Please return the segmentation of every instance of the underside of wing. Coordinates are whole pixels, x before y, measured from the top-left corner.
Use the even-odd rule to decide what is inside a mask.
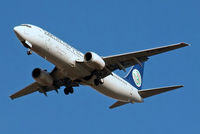
[[[72,79],[68,78],[64,75],[62,74],[65,72],[63,72],[59,69],[56,67],[51,71],[50,75],[54,78],[52,79],[59,81],[65,81],[60,85],[58,86],[69,86],[68,84],[71,84],[69,85],[73,87],[75,87],[79,86],[79,83],[76,82],[71,80]],[[54,89],[48,89],[51,90],[56,90]]]
[[[68,87],[75,87],[79,86],[79,83],[76,82],[64,76],[62,71],[59,69],[55,67],[49,74],[51,78],[52,76],[53,81],[51,85],[43,85],[37,81],[29,85],[23,89],[17,92],[10,96],[11,99],[15,99],[32,93],[38,91],[41,93],[42,93],[46,96],[47,96],[47,92],[54,90],[58,93],[58,89],[63,86]]]
[[[152,89],[140,90],[138,92],[142,98],[145,98],[155,95],[169,91],[179,88],[183,87],[183,85],[177,85],[179,86],[175,86],[165,87]]]
[[[180,43],[178,44],[177,44],[166,46],[150,49],[139,51],[128,53],[116,55],[105,57],[103,57],[104,62],[105,61],[107,68],[111,70],[112,71],[117,70],[115,69],[119,69],[121,70],[128,67],[132,66],[136,64],[140,64],[145,61],[148,60],[148,57],[162,53],[176,49],[181,48],[189,45],[185,43]]]
[[[56,80],[63,79],[64,78],[63,73],[59,68],[55,67],[54,68],[50,73],[51,76]]]
[[[39,91],[40,87],[38,83],[36,82],[33,83],[29,85],[23,89],[15,93],[10,96],[11,99],[15,99],[19,97],[24,96],[28,94],[30,94],[34,92]]]

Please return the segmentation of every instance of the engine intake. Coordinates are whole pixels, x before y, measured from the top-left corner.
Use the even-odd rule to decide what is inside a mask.
[[[40,76],[41,72],[42,71],[38,68],[37,68],[33,70],[32,74],[33,78],[36,78]]]
[[[43,86],[52,86],[53,84],[53,79],[49,74],[49,73],[45,71],[40,69],[41,68],[35,68],[32,72],[32,76],[37,82]]]
[[[86,63],[90,68],[98,70],[102,70],[105,66],[105,62],[104,61],[100,56],[93,52],[88,52],[84,55],[84,59]]]
[[[86,61],[90,61],[92,58],[92,53],[91,52],[87,52],[85,55],[85,59]]]

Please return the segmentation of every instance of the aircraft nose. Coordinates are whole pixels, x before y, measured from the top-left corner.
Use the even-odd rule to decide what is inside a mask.
[[[14,29],[13,29],[16,35],[19,39],[21,41],[23,41],[22,34],[23,36],[23,27],[21,26],[15,26]]]
[[[14,29],[15,34],[16,33],[20,33],[21,27],[22,26],[15,26]]]

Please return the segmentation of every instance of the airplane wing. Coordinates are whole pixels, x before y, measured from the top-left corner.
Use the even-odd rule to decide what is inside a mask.
[[[43,93],[46,97],[47,95],[46,91],[47,92],[54,90],[57,92],[58,92],[58,88],[55,88],[43,86],[36,82],[34,82],[23,89],[15,93],[10,96],[11,99],[15,99],[32,93],[38,91],[41,93]],[[64,86],[70,83],[72,87],[73,86],[74,87],[79,86],[79,84],[66,78],[67,79],[62,79],[65,78],[62,74],[61,70],[59,70],[56,66],[50,73],[51,76],[56,80],[64,80],[64,82],[63,83],[59,83],[58,87],[59,86]]]
[[[169,91],[179,88],[183,87],[183,85],[177,85],[179,86],[175,86],[165,87],[152,89],[140,90],[138,92],[142,98],[145,98],[155,95]]]
[[[67,82],[63,85],[61,85],[59,86],[64,86],[64,85],[69,84],[69,80],[70,81],[70,85],[73,87],[78,87],[79,85],[80,84],[76,82],[71,80],[68,78],[67,78],[64,76],[62,71],[56,67],[54,67],[54,68],[50,73],[50,74],[54,79],[55,80],[63,80],[63,79]],[[48,89],[51,90],[53,89]]]
[[[128,53],[116,55],[105,57],[103,57],[104,62],[105,61],[107,69],[110,69],[108,70],[113,71],[117,69],[124,70],[125,70],[125,68],[132,66],[136,64],[140,64],[141,66],[141,63],[147,61],[148,59],[148,57],[162,53],[176,49],[184,47],[190,45],[185,43],[180,43],[178,44],[177,44],[166,46],[155,48],[139,51]]]
[[[63,73],[59,68],[55,67],[54,68],[50,73],[51,76],[56,80],[63,79],[64,78]]]
[[[34,92],[39,91],[40,87],[40,85],[36,82],[33,83],[29,85],[23,89],[15,93],[10,96],[11,99],[15,99],[19,97],[24,96],[28,94],[30,94]]]

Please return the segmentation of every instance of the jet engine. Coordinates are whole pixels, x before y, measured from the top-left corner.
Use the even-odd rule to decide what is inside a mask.
[[[84,55],[84,59],[87,65],[92,68],[98,70],[102,70],[105,66],[105,62],[104,61],[100,56],[93,52],[88,52]]]
[[[45,71],[40,69],[41,68],[35,68],[32,72],[32,76],[37,82],[43,86],[52,86],[53,84],[53,79],[49,74],[49,73]]]

